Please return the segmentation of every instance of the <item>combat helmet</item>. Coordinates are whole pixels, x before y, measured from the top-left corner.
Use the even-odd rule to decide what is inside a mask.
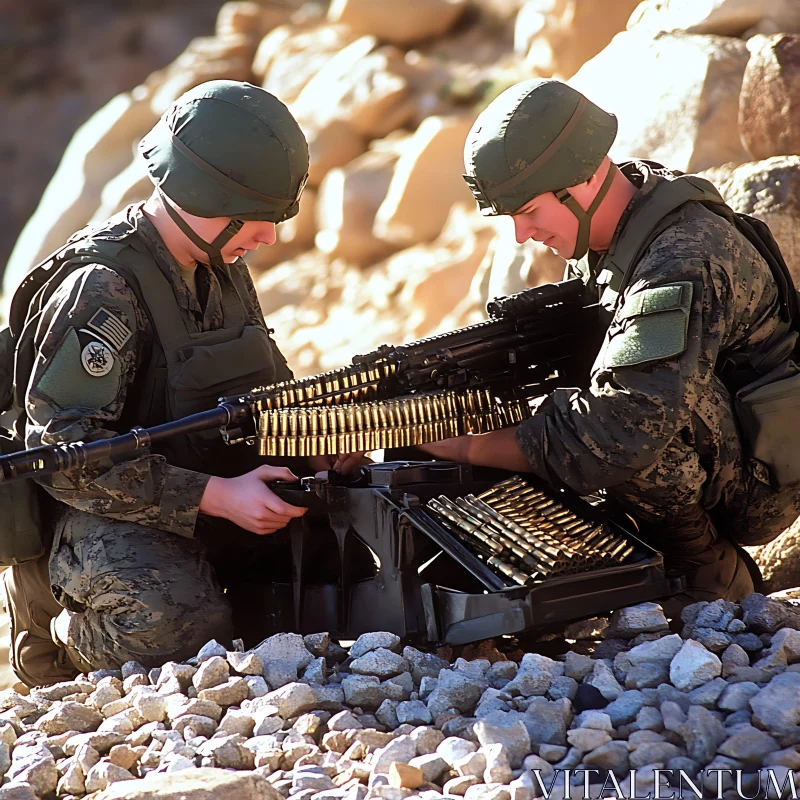
[[[581,258],[588,250],[591,218],[610,187],[617,170],[612,166],[590,208],[585,211],[566,190],[586,181],[597,171],[615,139],[618,127],[616,117],[600,108],[567,84],[552,79],[533,79],[514,85],[499,95],[478,117],[466,140],[464,157],[466,174],[464,178],[484,215],[514,214],[534,197],[551,191],[578,218],[579,228],[574,258]]]
[[[149,174],[173,221],[194,244],[209,255],[211,264],[223,265],[221,250],[248,220],[280,222],[297,215],[300,197],[308,178],[309,156],[307,142],[298,124],[286,106],[270,93],[246,82],[216,80],[201,84],[185,93],[172,104],[153,128],[139,143],[139,151],[146,162]],[[202,239],[175,210],[174,205],[199,218],[230,217],[231,223],[210,243]]]

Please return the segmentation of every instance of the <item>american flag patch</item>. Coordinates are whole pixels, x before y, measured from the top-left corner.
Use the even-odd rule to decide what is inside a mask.
[[[87,327],[101,336],[118,351],[123,347],[132,336],[132,331],[115,315],[104,307],[100,308],[87,323]]]

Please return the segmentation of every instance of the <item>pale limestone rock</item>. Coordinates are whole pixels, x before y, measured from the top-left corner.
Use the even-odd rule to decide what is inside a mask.
[[[359,34],[372,34],[384,41],[403,46],[444,34],[454,25],[466,5],[465,0],[398,0],[390,5],[369,0],[333,0],[330,5],[328,16],[330,22],[346,24]]]
[[[619,132],[609,155],[616,160],[638,157],[655,160],[682,171],[692,172],[727,163],[743,164],[748,158],[740,139],[738,125],[739,96],[749,55],[745,42],[731,38],[682,34],[662,34],[656,40],[635,30],[618,34],[602,52],[583,66],[569,83],[605,110],[615,114],[619,121]]]
[[[384,149],[365,153],[341,168],[331,170],[321,184],[317,206],[317,223],[319,229],[314,240],[318,249],[334,258],[341,258],[350,263],[358,265],[367,265],[387,256],[392,248],[389,244],[376,238],[373,234],[375,215],[387,194],[399,153]]]
[[[753,161],[766,159],[772,156],[796,154],[800,151],[800,35],[779,34],[774,36],[754,36],[746,43],[751,55],[745,70],[739,106],[739,124],[742,141]]]
[[[330,59],[323,70],[309,80],[291,107],[300,124],[321,127],[335,119],[345,120],[359,134],[368,139],[382,137],[410,122],[416,107],[403,71],[403,54],[393,46],[375,49],[378,43],[374,36],[363,36],[350,44]]]
[[[644,0],[631,16],[628,25],[629,29],[638,29],[652,36],[662,31],[685,31],[691,33],[730,36],[745,36],[752,32],[773,33],[779,31],[800,31],[800,6],[793,0]]]
[[[533,74],[564,79],[570,78],[589,59],[595,56],[610,42],[614,35],[624,30],[629,18],[640,0],[606,0],[599,14],[596,0],[528,0],[521,9],[516,19],[514,34],[514,48],[516,53],[525,59],[525,64]]]
[[[408,246],[434,239],[440,234],[452,206],[458,202],[475,203],[461,176],[463,143],[473,121],[471,116],[452,117],[430,117],[421,124],[404,149],[397,163],[387,194],[376,215],[374,232],[377,237],[398,246]]]
[[[300,95],[304,87],[312,77],[322,72],[331,58],[356,38],[352,30],[345,25],[327,25],[297,30],[293,26],[285,25],[276,28],[263,39],[258,48],[253,63],[253,72],[265,88],[289,105]]]

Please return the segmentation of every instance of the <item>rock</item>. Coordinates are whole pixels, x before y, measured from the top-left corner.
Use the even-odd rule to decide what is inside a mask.
[[[566,732],[573,717],[572,706],[567,698],[550,702],[543,698],[534,697],[522,718],[531,740],[531,744],[549,743],[562,745],[566,743]],[[492,724],[498,724],[495,718],[500,716],[497,714],[486,717],[485,722]]]
[[[484,780],[486,784],[508,784],[513,778],[512,770],[510,764],[509,755],[504,745],[498,743],[481,746],[481,750],[485,756],[487,765],[484,774]]]
[[[727,681],[718,677],[690,691],[689,696],[690,702],[695,705],[701,705],[711,709],[715,708],[718,700],[728,685]]]
[[[215,640],[212,639],[204,645],[198,652],[196,659],[197,663],[201,664],[211,658],[216,657],[226,658],[228,651],[224,646]],[[124,666],[123,664],[123,677],[124,675]]]
[[[380,649],[396,652],[401,643],[401,639],[396,634],[389,632],[372,632],[363,634],[356,640],[350,648],[349,653],[351,658],[359,658],[369,652]],[[413,659],[404,651],[402,656],[413,663]],[[421,655],[428,655],[420,653],[412,648],[405,649]],[[449,666],[448,661],[444,663]]]
[[[4,779],[6,781],[31,784],[37,796],[44,796],[56,790],[58,779],[58,773],[55,761],[50,751],[43,747],[30,749],[26,748],[23,754],[17,755],[16,749],[23,749],[18,745],[14,752],[14,757]]]
[[[750,665],[750,661],[746,651],[738,644],[733,643],[721,654],[722,673],[722,677],[726,678],[735,669],[742,666],[746,667]]]
[[[262,642],[251,651],[260,658],[265,666],[279,662],[290,664],[294,667],[296,676],[298,670],[305,668],[313,659],[312,655],[306,648],[302,636],[290,633],[281,633],[272,636]]]
[[[167,774],[153,774],[144,779],[114,785],[108,788],[102,796],[102,800],[188,800],[204,800],[209,797],[218,800],[281,800],[281,796],[260,774],[201,768],[196,770],[190,770]]]
[[[766,730],[778,730],[800,724],[800,674],[793,672],[786,672],[775,677],[757,694],[750,699],[750,705],[753,710],[753,722]]]
[[[732,642],[731,636],[723,632],[708,628],[695,627],[692,632],[691,638],[701,644],[709,651],[716,654],[721,654]]]
[[[409,765],[415,767],[421,771],[425,783],[438,783],[445,772],[449,770],[450,766],[441,756],[435,753],[423,755],[410,759]]]
[[[752,161],[760,161],[774,156],[795,155],[800,151],[800,139],[796,132],[800,111],[800,36],[782,33],[774,36],[755,36],[748,40],[747,48],[750,52],[750,59],[745,70],[739,102],[739,127],[744,145]]]
[[[733,758],[746,764],[760,766],[764,758],[770,753],[778,751],[780,747],[776,741],[764,731],[748,726],[746,730],[738,732],[724,741],[717,750],[721,754]]]
[[[375,712],[375,717],[379,723],[389,730],[395,730],[401,724],[398,718],[397,713],[398,701],[389,699],[385,699]],[[366,727],[370,727],[367,723]]]
[[[362,36],[344,47],[329,60],[325,68],[310,79],[292,105],[292,110],[301,124],[321,129],[335,120],[343,120],[358,134],[368,139],[381,138],[411,122],[417,107],[408,82],[402,53],[394,47],[377,47],[378,41],[372,36]]]
[[[604,6],[604,13],[598,17],[591,3],[579,0],[529,0],[521,8],[515,22],[514,37],[514,49],[518,55],[525,58],[525,64],[532,74],[568,79],[588,60],[603,50],[617,33],[625,29],[626,22],[638,4],[638,0],[615,0]]]
[[[394,248],[373,236],[373,227],[376,213],[387,193],[398,156],[395,150],[385,148],[367,152],[342,167],[329,171],[320,187],[317,209],[318,231],[315,238],[316,246],[324,253],[356,265],[368,265],[389,255]]]
[[[401,762],[407,764],[412,758],[416,757],[416,744],[410,736],[399,736],[391,741],[385,746],[376,751],[372,764],[373,774],[387,774],[391,765],[395,762]]]
[[[666,764],[672,758],[679,757],[682,751],[675,745],[667,742],[653,742],[640,744],[629,756],[629,764],[631,769],[639,769],[649,764],[660,763]]]
[[[624,684],[627,689],[632,689],[655,688],[669,680],[669,665],[660,663],[644,663],[631,667],[625,675]]]
[[[230,676],[228,663],[223,657],[217,656],[213,656],[203,661],[200,665],[196,673],[192,676],[192,684],[198,692],[208,688],[215,687],[226,682]]]
[[[461,713],[468,713],[473,710],[486,687],[484,682],[466,677],[452,670],[445,669],[440,672],[437,687],[428,699],[428,709],[434,717],[450,708],[454,708]]]
[[[788,615],[787,608],[779,602],[766,597],[758,593],[752,593],[740,603],[745,614],[743,618],[746,625],[757,633],[771,633],[777,630],[786,619]]]
[[[757,0],[716,0],[700,4],[686,0],[669,0],[662,2],[647,1],[639,6],[628,22],[628,27],[649,35],[655,35],[663,31],[684,31],[695,34],[712,34],[726,36],[746,36],[748,32],[761,26],[788,31],[800,30],[800,12],[791,0],[781,0],[766,4]]]
[[[612,737],[608,732],[589,728],[577,728],[567,732],[567,741],[571,745],[586,753],[591,751],[611,741]]]
[[[86,776],[85,781],[85,788],[88,793],[101,791],[110,785],[118,782],[135,780],[134,776],[124,769],[114,764],[107,762],[100,762],[93,767]]]
[[[346,703],[354,707],[357,706],[375,711],[387,698],[378,678],[374,676],[347,676],[342,683]]]
[[[636,666],[649,663],[669,665],[684,643],[679,635],[673,634],[652,642],[647,642],[636,646],[627,651],[626,656],[632,666]]]
[[[725,711],[733,712],[749,708],[749,703],[750,699],[760,692],[760,687],[756,683],[744,681],[740,683],[730,684],[724,691],[717,702],[718,708]]]
[[[432,723],[432,718],[431,713],[423,701],[416,700],[414,701],[403,701],[398,704],[397,709],[397,718],[400,724],[427,725]]]
[[[473,742],[456,737],[447,737],[436,747],[436,754],[443,758],[451,767],[464,758],[478,750],[478,746]]]
[[[448,780],[444,785],[442,790],[445,796],[463,796],[470,787],[480,783],[480,779],[476,776],[472,775],[461,776]]]
[[[471,753],[453,763],[453,768],[461,776],[471,775],[482,779],[487,766],[487,759],[486,755],[481,749],[476,752]]]
[[[611,770],[615,775],[620,776],[628,771],[629,758],[628,757],[628,748],[625,742],[612,741],[601,746],[583,757],[583,763],[587,766],[603,769]]]
[[[396,164],[386,196],[376,213],[373,231],[375,237],[398,247],[406,247],[435,239],[442,232],[452,206],[459,202],[470,204],[474,202],[461,176],[463,144],[473,121],[471,117],[428,117],[419,126],[414,134],[404,146],[402,154]],[[430,185],[437,185],[436,193],[430,193]]]
[[[738,125],[739,95],[749,54],[744,43],[737,39],[713,36],[693,36],[682,33],[667,33],[653,39],[634,30],[618,34],[604,50],[585,64],[569,83],[603,108],[615,114],[619,121],[619,133],[609,154],[613,160],[635,157],[652,159],[678,170],[693,172],[729,162],[738,166],[749,159],[740,139]],[[637,85],[643,75],[647,76],[647,92],[638,92]],[[707,107],[706,98],[712,95],[716,98],[712,108]],[[684,66],[678,76],[672,67],[676,62]],[[671,122],[676,119],[682,120],[678,131]],[[625,69],[631,63],[637,63],[637,70]]]
[[[248,699],[252,700],[253,699],[264,696],[269,693],[270,689],[265,680],[260,676],[245,676],[245,680],[248,686]]]
[[[693,706],[689,708],[685,723],[679,727],[679,732],[685,742],[689,757],[701,764],[708,764],[717,752],[717,747],[727,738],[728,733],[720,721],[709,710],[699,706]],[[665,727],[667,727],[667,716],[662,705],[662,713],[665,719]]]
[[[638,713],[635,720],[636,727],[640,730],[650,730],[658,732],[664,730],[664,722],[663,717],[659,709],[653,707],[645,706]]]
[[[227,652],[227,658],[228,663],[232,669],[241,675],[246,676],[261,676],[265,667],[259,656],[254,653]]]
[[[547,693],[548,698],[554,700],[565,698],[572,700],[575,696],[577,692],[579,683],[574,679],[566,676],[561,676],[553,678]]]
[[[610,701],[614,700],[622,694],[624,690],[619,684],[614,676],[612,671],[604,661],[596,661],[592,675],[585,680],[587,684],[593,686],[599,690],[603,697]]]
[[[352,672],[361,675],[374,675],[381,678],[387,678],[401,674],[409,669],[408,663],[403,657],[384,648],[379,648],[369,652],[353,661],[350,666]]]
[[[15,783],[7,784],[0,789],[0,800],[37,800],[37,795],[33,787],[27,783]]]
[[[201,745],[197,752],[201,755],[212,758],[216,767],[241,770],[246,769],[253,769],[255,762],[255,754],[243,745],[244,737],[235,733],[234,735],[211,739]]]
[[[307,684],[293,683],[282,687],[258,699],[262,707],[273,705],[277,707],[279,715],[284,719],[290,719],[308,711],[314,710],[317,706],[317,699],[314,689]]]
[[[531,751],[531,743],[527,728],[522,721],[518,720],[510,726],[496,726],[483,721],[476,722],[473,730],[485,753],[485,747],[489,745],[501,744],[505,748],[511,767],[516,768],[520,766],[523,760]]]
[[[243,678],[237,677],[233,677],[219,685],[197,691],[199,700],[209,700],[221,706],[225,707],[239,704],[248,697],[249,690],[247,682]]]
[[[443,35],[454,25],[466,5],[464,0],[402,0],[390,9],[379,4],[372,3],[368,0],[332,0],[327,16],[330,22],[346,25],[359,35],[371,34],[382,40],[401,46],[407,46],[429,38]]]
[[[565,657],[564,666],[564,676],[580,681],[594,669],[594,661],[591,657],[579,654],[572,651],[568,651]]]
[[[62,702],[39,719],[35,724],[36,729],[50,735],[58,734],[73,731],[84,733],[96,730],[104,720],[103,715],[82,703],[68,702]]]
[[[406,763],[393,762],[389,769],[389,785],[399,788],[415,789],[420,787],[425,781],[423,773],[419,768]]]
[[[676,688],[683,690],[693,689],[720,675],[722,668],[720,659],[715,655],[709,652],[700,644],[691,640],[687,640],[679,652],[673,659],[670,666],[670,679]]]
[[[609,620],[609,625],[605,632],[607,637],[633,638],[639,634],[647,632],[656,632],[668,630],[669,626],[661,606],[656,603],[646,602],[638,605],[625,608],[614,611]]]
[[[645,697],[640,690],[629,690],[622,693],[617,699],[610,703],[604,708],[604,712],[608,715],[614,727],[632,722],[645,703]]]
[[[173,721],[172,725],[173,729],[184,735],[185,731],[190,728],[194,731],[194,735],[200,736],[211,737],[216,732],[218,725],[216,721],[208,717],[194,714],[184,714]]]
[[[65,795],[69,794],[74,795],[82,795],[86,793],[84,773],[78,764],[73,762],[64,772],[57,785],[57,793],[61,795]]]

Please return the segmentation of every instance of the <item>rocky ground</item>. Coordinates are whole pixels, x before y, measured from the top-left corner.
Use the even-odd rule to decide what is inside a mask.
[[[740,605],[722,601],[689,605],[680,621],[668,622],[658,604],[647,603],[569,627],[562,637],[547,636],[530,650],[567,644],[569,651],[554,658],[535,652],[522,653],[508,640],[467,647],[457,659],[453,652],[428,653],[402,645],[393,633],[365,633],[347,651],[323,633],[304,637],[288,633],[275,635],[248,652],[230,651],[213,640],[186,663],[171,662],[152,670],[130,661],[118,671],[103,670],[24,695],[10,689],[0,694],[0,799],[88,797],[101,800],[165,797],[186,800],[340,800],[464,797],[468,800],[529,800],[542,794],[536,774],[548,785],[559,770],[573,769],[574,796],[584,796],[584,768],[594,797],[604,783],[619,787],[607,796],[632,796],[630,769],[641,787],[656,769],[680,770],[714,797],[720,779],[725,797],[755,796],[760,780],[771,774],[781,781],[800,765],[800,608],[754,593]],[[741,770],[739,788],[730,777],[709,770]],[[550,797],[564,797],[564,781],[556,781]]]

